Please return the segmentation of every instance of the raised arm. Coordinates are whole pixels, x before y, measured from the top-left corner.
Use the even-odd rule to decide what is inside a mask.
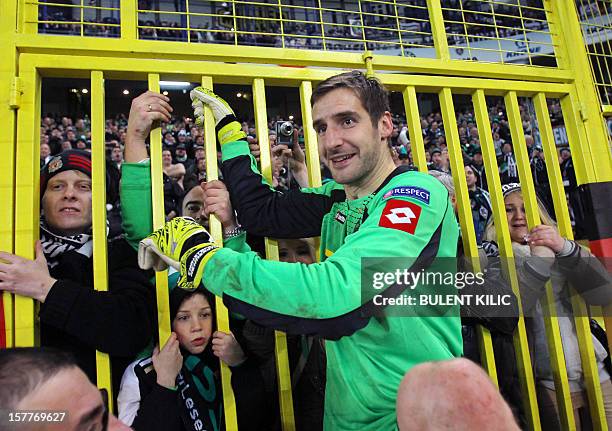
[[[218,138],[222,151],[222,171],[226,185],[230,193],[232,205],[236,209],[240,223],[250,232],[262,236],[273,236],[279,238],[294,238],[311,237],[320,235],[322,219],[334,203],[345,199],[344,192],[340,186],[334,184],[321,188],[283,193],[277,192],[263,178],[257,167],[256,159],[251,155],[246,135],[241,129],[241,124],[237,122],[233,111],[227,103],[209,90],[199,87],[191,91],[197,126],[203,124],[203,105],[210,106],[215,117]]]

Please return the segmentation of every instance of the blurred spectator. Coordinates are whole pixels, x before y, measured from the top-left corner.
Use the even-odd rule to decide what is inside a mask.
[[[513,151],[513,147],[511,143],[505,142],[502,147],[502,154],[499,160],[500,178],[502,184],[514,183],[519,181],[518,171],[518,167]]]
[[[443,171],[443,164],[442,153],[440,149],[436,147],[435,147],[429,152],[431,156],[431,161],[429,165],[428,166],[428,170],[434,170]]]
[[[487,191],[488,187],[487,188],[486,172],[484,166],[481,148],[478,148],[474,150],[471,160],[471,166],[473,170],[477,173],[477,181],[476,185],[482,189]]]
[[[130,429],[109,412],[107,394],[105,390],[99,390],[91,383],[70,354],[55,349],[30,347],[22,348],[0,349],[0,404],[2,408],[12,412],[28,411],[47,412],[56,420],[57,429],[72,431],[100,429],[111,431],[126,431]],[[31,427],[16,425],[16,429],[49,429],[41,422]],[[9,420],[6,410],[3,414],[3,420]]]
[[[470,431],[480,429],[486,429],[492,431],[519,431],[510,409],[499,393],[496,387],[482,369],[467,359],[454,359],[446,361],[423,363],[412,368],[404,377],[398,390],[397,405],[398,429],[402,431],[415,431],[452,429],[458,431]]]
[[[123,162],[123,151],[121,147],[117,145],[111,151],[111,160],[115,165],[118,169],[120,169]]]
[[[40,146],[40,167],[44,166],[50,159],[51,157],[51,151],[50,146],[46,143],[41,143]]]
[[[486,227],[493,214],[489,193],[481,188],[477,184],[480,182],[479,173],[472,165],[466,165],[465,168],[466,179],[470,201],[475,233],[477,244],[481,244],[483,235]]]
[[[193,160],[187,157],[187,151],[185,143],[180,143],[176,146],[175,153],[174,162],[177,164],[182,164],[185,171],[189,170],[194,164]]]

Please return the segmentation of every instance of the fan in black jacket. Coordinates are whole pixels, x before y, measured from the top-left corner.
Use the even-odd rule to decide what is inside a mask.
[[[36,244],[36,258],[31,260],[7,253],[0,253],[0,289],[40,301],[40,325],[41,345],[59,348],[73,353],[77,362],[92,382],[96,381],[95,350],[110,354],[113,361],[113,382],[118,383],[125,366],[151,339],[154,326],[154,297],[148,274],[138,268],[136,251],[123,239],[117,239],[108,243],[109,292],[94,291],[91,224],[91,162],[89,153],[73,149],[53,157],[41,171],[41,201],[42,213],[40,227],[41,241]]]

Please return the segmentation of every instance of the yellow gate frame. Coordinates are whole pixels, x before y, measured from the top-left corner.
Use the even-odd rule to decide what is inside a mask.
[[[266,85],[299,87],[304,126],[310,124],[309,96],[314,84],[336,73],[332,68],[367,68],[369,73],[375,73],[388,88],[402,92],[417,166],[425,171],[425,156],[418,119],[417,92],[438,94],[445,125],[452,171],[460,174],[463,170],[452,95],[471,94],[479,130],[487,175],[491,180],[494,215],[502,257],[512,258],[512,254],[487,112],[485,96],[504,96],[513,141],[518,143],[516,153],[530,227],[538,223],[537,208],[520,119],[517,97],[532,97],[540,129],[556,215],[562,236],[571,237],[571,229],[546,102],[547,98],[560,98],[579,184],[612,181],[612,168],[606,131],[591,74],[574,3],[570,0],[544,1],[559,66],[554,68],[501,64],[493,65],[449,59],[440,0],[427,0],[438,59],[394,57],[254,47],[225,46],[137,40],[135,23],[136,13],[133,2],[122,0],[121,44],[117,40],[66,36],[36,35],[37,3],[21,0],[6,0],[5,11],[0,17],[0,39],[8,49],[8,58],[0,67],[1,126],[8,132],[0,137],[0,189],[3,201],[11,204],[0,209],[0,249],[32,258],[34,241],[38,236],[38,142],[41,79],[47,77],[90,78],[92,91],[92,131],[94,170],[93,181],[96,201],[104,194],[100,175],[103,165],[104,79],[148,80],[150,89],[155,89],[161,77],[199,82],[208,87],[214,84],[248,84],[253,86],[258,135],[263,136],[267,133],[265,94]],[[29,299],[3,294],[7,345],[26,346],[36,344],[35,303]],[[586,317],[575,317],[589,403],[595,427],[604,431],[607,427],[588,321]],[[563,429],[574,429],[574,419],[558,325],[555,318],[547,319],[547,335]],[[540,429],[535,388],[522,317],[514,338],[524,401],[530,429]],[[464,175],[454,175],[459,217],[467,255],[476,263],[477,252]],[[288,372],[283,335],[277,334],[277,350],[284,429],[294,429],[290,381],[286,379]],[[483,363],[494,382],[496,374],[490,335],[482,328],[480,340]],[[229,387],[228,370],[224,368],[223,381],[228,430],[236,429],[235,406]],[[96,289],[105,289],[105,244],[101,241],[95,249]],[[315,133],[309,127],[306,131],[307,159],[311,168],[318,166]],[[98,354],[99,385],[110,389],[110,369],[106,355]],[[167,289],[158,289],[159,317],[167,315]],[[270,176],[269,150],[262,138],[262,172]],[[213,127],[207,127],[206,154],[215,151]],[[101,236],[104,211],[94,212],[94,230]],[[519,296],[515,268],[505,267],[515,293]],[[292,68],[263,66],[255,63],[318,66],[322,68]],[[577,316],[586,316],[584,303],[577,298],[573,304]],[[156,165],[158,136],[152,136],[152,166]],[[312,185],[318,185],[321,176],[316,169],[310,169],[309,176]],[[275,243],[266,242],[268,257],[276,258]],[[214,158],[208,156],[207,168],[215,178]],[[169,326],[161,324],[160,340],[167,338]],[[220,330],[227,326],[227,314],[221,312]],[[214,219],[211,228],[219,239],[220,226]],[[548,287],[548,308],[554,307]],[[154,182],[154,194],[159,195],[159,183]],[[245,63],[228,65],[239,57]],[[208,113],[207,124],[212,125],[212,116]],[[154,167],[153,178],[161,173]]]

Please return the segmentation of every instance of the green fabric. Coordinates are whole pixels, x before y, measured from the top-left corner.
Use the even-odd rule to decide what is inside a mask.
[[[238,156],[245,155],[250,155],[250,151],[248,143],[243,140],[239,140],[241,141],[236,141],[227,143],[222,146],[222,162]]]
[[[122,169],[121,192],[122,214],[122,226],[128,241],[135,249],[138,249],[139,242],[153,231],[152,222],[151,184],[150,165],[150,160],[142,163],[122,163]],[[250,247],[246,243],[246,232],[242,234],[224,241],[224,246],[229,248],[238,252],[246,252],[250,251]]]
[[[140,241],[147,236],[153,231],[152,218],[152,203],[150,161],[140,163],[123,163],[121,167],[121,178],[120,187],[122,222],[122,227],[129,244],[137,250]]]
[[[203,281],[207,288],[219,296],[226,294],[250,304],[275,312],[298,317],[323,319],[336,317],[357,309],[361,304],[361,257],[404,257],[415,258],[428,243],[438,225],[442,222],[442,238],[438,253],[439,257],[456,255],[458,227],[449,203],[447,190],[434,178],[418,172],[408,172],[397,176],[379,193],[352,201],[336,203],[322,221],[321,252],[323,263],[309,265],[261,260],[254,252],[240,253],[227,249],[218,250],[205,267]],[[396,426],[395,401],[400,380],[410,368],[422,362],[448,359],[462,355],[461,325],[457,307],[454,317],[396,317],[372,318],[366,327],[337,341],[326,341],[327,363],[327,384],[325,402],[325,430],[392,430]],[[407,185],[420,187],[430,192],[430,204],[412,198],[392,197],[417,204],[422,210],[415,234],[378,226],[388,199],[383,195],[394,187]],[[346,216],[346,223],[340,223],[334,219],[339,211]],[[365,222],[360,224],[366,207],[369,215]],[[326,185],[330,190],[338,186],[333,182]]]

